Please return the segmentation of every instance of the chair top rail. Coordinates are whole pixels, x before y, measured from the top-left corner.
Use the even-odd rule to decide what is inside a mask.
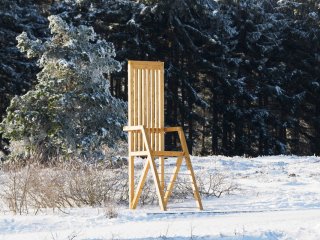
[[[148,61],[138,61],[130,60],[129,62],[128,60],[128,65],[132,67],[136,68],[149,69],[147,68],[154,69],[163,69],[164,65],[164,62]]]

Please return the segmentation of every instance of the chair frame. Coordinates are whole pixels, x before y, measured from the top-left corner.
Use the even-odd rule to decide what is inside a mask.
[[[147,178],[148,171],[151,169],[159,201],[160,209],[165,211],[180,169],[183,159],[185,159],[190,178],[192,184],[193,194],[199,209],[203,210],[202,202],[200,196],[185,137],[182,127],[164,127],[164,62],[134,61],[128,61],[128,126],[124,126],[123,130],[128,132],[129,158],[128,164],[129,170],[129,209],[136,209],[140,197]],[[175,132],[178,134],[182,149],[182,151],[164,151],[164,134],[169,132]],[[177,157],[176,165],[166,189],[164,175],[165,157]],[[134,161],[135,157],[144,157],[146,160],[136,191],[134,179],[135,174],[134,167]],[[147,117],[142,111],[148,111],[149,103],[143,103],[150,100],[148,96],[150,97],[152,102],[156,102],[151,106],[153,113]],[[159,160],[159,171],[158,171],[155,160],[158,156]],[[151,125],[147,120],[147,118],[152,119]],[[144,81],[148,88],[142,86]],[[140,72],[134,70],[135,68],[140,69]],[[150,89],[150,80],[151,82],[151,92]],[[142,99],[142,103],[138,100]]]

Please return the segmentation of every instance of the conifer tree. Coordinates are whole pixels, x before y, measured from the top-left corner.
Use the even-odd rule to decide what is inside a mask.
[[[13,141],[18,141],[22,142],[24,150],[31,154],[37,154],[45,161],[48,157],[61,156],[67,157],[71,155],[88,158],[102,158],[101,146],[105,144],[111,146],[122,136],[122,127],[125,122],[125,106],[123,102],[111,96],[109,89],[109,81],[105,79],[104,75],[121,69],[120,63],[114,59],[115,51],[112,43],[99,39],[92,28],[82,25],[76,27],[67,23],[57,16],[49,16],[49,22],[52,38],[44,42],[29,36],[25,32],[18,36],[18,48],[30,58],[37,57],[39,66],[42,70],[37,75],[38,83],[33,90],[20,97],[13,98],[7,111],[7,115],[1,124],[3,135]]]

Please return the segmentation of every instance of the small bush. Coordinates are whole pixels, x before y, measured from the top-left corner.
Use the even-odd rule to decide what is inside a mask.
[[[69,207],[94,206],[103,206],[107,202],[111,202],[120,203],[127,202],[128,188],[127,172],[124,168],[112,169],[107,169],[101,164],[92,165],[76,162],[72,162],[51,166],[44,166],[40,164],[29,164],[25,166],[18,165],[13,166],[6,166],[4,169],[6,177],[3,181],[3,189],[0,193],[0,198],[10,211],[16,214],[27,214],[32,210],[35,214],[42,209],[48,208],[53,209],[61,209]]]
[[[198,175],[200,176],[197,179],[200,194],[205,197],[211,197],[211,196],[219,198],[224,195],[229,195],[240,189],[238,185],[231,181],[227,176],[220,173],[212,173],[204,172]]]

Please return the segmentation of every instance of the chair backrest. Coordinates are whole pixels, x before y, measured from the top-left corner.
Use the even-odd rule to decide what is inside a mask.
[[[142,61],[129,61],[128,64],[128,126],[144,125],[147,129],[151,150],[156,151],[164,151],[164,135],[163,131],[152,130],[152,128],[164,128],[164,62]],[[130,151],[144,151],[145,149],[142,138],[141,133],[129,133],[129,147]]]

